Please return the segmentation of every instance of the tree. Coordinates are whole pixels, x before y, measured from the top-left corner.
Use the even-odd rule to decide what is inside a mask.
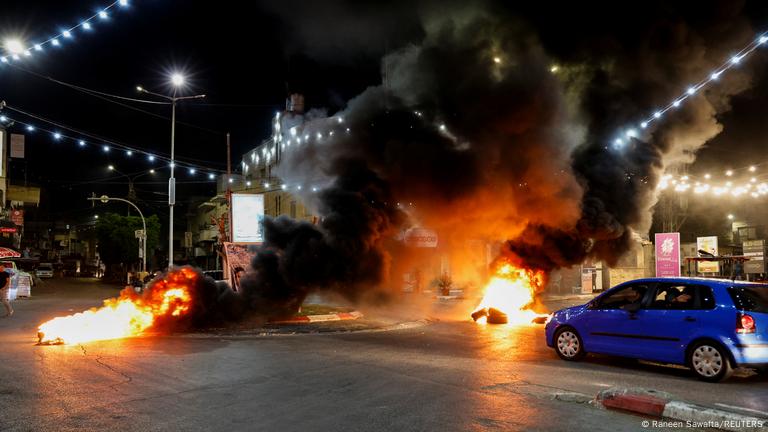
[[[139,216],[123,216],[113,213],[107,213],[98,220],[96,227],[99,254],[102,261],[106,264],[118,264],[122,263],[129,265],[140,261],[138,251],[139,243],[135,236],[135,231],[142,229],[142,222]],[[147,230],[147,253],[150,255],[159,243],[160,229],[160,223],[156,214],[146,218]],[[147,261],[150,261],[151,256],[147,256]]]

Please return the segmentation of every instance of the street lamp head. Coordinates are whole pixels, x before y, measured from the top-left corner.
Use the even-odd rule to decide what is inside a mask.
[[[182,86],[185,82],[185,78],[182,74],[178,73],[174,73],[171,77],[171,81],[174,86],[178,87]]]
[[[139,92],[144,92],[144,88],[142,86],[138,85],[137,84],[136,89]]]
[[[113,170],[116,168],[112,165],[109,165],[108,168],[111,172]]]
[[[149,171],[152,175],[153,173],[154,175],[155,171],[154,169],[150,169]]]

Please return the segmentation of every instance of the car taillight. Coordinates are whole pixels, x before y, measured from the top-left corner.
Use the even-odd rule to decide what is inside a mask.
[[[739,313],[737,317],[737,323],[736,332],[744,334],[745,333],[755,333],[756,329],[755,322],[753,317],[747,314]]]

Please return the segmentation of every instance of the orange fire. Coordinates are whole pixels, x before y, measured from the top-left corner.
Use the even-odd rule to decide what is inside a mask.
[[[162,319],[177,319],[189,312],[192,306],[191,288],[199,275],[190,268],[182,268],[170,272],[161,280],[156,281],[140,296],[130,287],[122,290],[119,297],[105,300],[103,306],[68,316],[55,318],[40,325],[38,331],[39,342],[43,344],[75,344],[84,342],[132,337],[144,334]]]
[[[506,261],[500,264],[486,287],[484,296],[477,308],[475,313],[485,311],[477,320],[478,323],[486,323],[488,319],[487,312],[493,309],[505,313],[509,324],[524,324],[531,323],[536,317],[547,316],[535,312],[532,308],[535,300],[535,293],[543,289],[545,278],[545,272],[538,270],[531,270],[517,267],[513,263]]]

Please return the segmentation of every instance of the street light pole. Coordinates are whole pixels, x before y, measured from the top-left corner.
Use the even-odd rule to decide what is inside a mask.
[[[94,201],[98,200],[105,203],[109,201],[118,201],[125,202],[129,204],[135,208],[139,214],[141,218],[143,227],[142,244],[142,271],[146,273],[146,260],[147,256],[146,251],[147,235],[146,222],[142,212],[134,203],[126,199],[118,198],[113,198],[105,195],[100,197],[90,197],[86,200]]]
[[[172,108],[171,127],[171,150],[170,163],[169,196],[168,200],[169,208],[169,240],[168,267],[170,270],[173,266],[173,258],[174,250],[173,246],[174,228],[175,185],[175,179],[174,175],[175,167],[175,135],[176,113],[176,103],[182,100],[204,98],[205,94],[190,96],[177,96],[178,88],[184,84],[185,80],[184,76],[178,73],[174,73],[171,77],[171,82],[174,89],[171,96],[164,95],[147,90],[141,86],[137,86],[137,91],[152,95],[166,100],[170,102]]]
[[[169,261],[168,266],[169,270],[173,267],[174,247],[173,248],[174,226],[175,187],[175,179],[174,175],[175,171],[175,135],[176,113],[176,88],[174,88],[173,96],[171,99],[172,108],[171,131],[171,158],[170,167],[169,190],[169,196],[168,200],[169,206],[169,253],[168,257]]]

